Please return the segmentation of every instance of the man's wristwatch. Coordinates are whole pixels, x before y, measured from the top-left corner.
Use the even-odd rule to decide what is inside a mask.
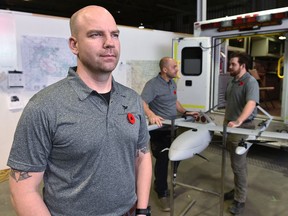
[[[136,211],[136,215],[142,215],[151,216],[151,207],[149,206],[145,209],[138,209],[137,207]]]
[[[186,115],[188,111],[185,111],[182,115],[181,117],[185,119],[188,117]]]

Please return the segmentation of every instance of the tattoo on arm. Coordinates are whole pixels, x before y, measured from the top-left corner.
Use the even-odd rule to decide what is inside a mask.
[[[24,172],[12,169],[11,168],[10,175],[16,182],[17,182],[27,179],[31,177],[32,177],[28,172]]]
[[[141,149],[137,149],[137,151],[136,156],[139,157],[140,153],[146,154],[146,153],[150,152],[150,151],[149,147],[145,147]]]

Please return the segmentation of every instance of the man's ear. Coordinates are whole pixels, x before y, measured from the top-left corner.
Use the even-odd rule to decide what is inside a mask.
[[[77,39],[74,37],[70,37],[69,40],[69,46],[73,54],[78,55],[78,46]]]
[[[246,69],[246,65],[244,64],[240,64],[240,66],[242,69]]]

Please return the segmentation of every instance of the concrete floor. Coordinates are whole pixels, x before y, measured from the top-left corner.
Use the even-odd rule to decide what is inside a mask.
[[[249,188],[248,197],[245,210],[242,215],[249,216],[286,216],[288,212],[288,207],[287,203],[288,197],[288,152],[268,147],[253,145],[248,153],[248,168]],[[211,144],[202,154],[210,160],[208,162],[198,157],[195,157],[181,162],[178,169],[176,181],[204,189],[220,193],[221,189],[221,172],[222,150],[217,144]],[[174,216],[180,216],[185,207],[192,201],[196,201],[190,210],[185,214],[188,216],[216,216],[221,215],[226,216],[231,214],[226,210],[232,201],[224,201],[224,213],[220,213],[219,197],[212,194],[186,188],[176,185],[175,189]],[[0,183],[0,216],[15,216],[15,214],[9,200],[8,181]],[[170,216],[169,212],[162,212],[158,206],[158,200],[155,192],[151,190],[150,202],[153,216]],[[230,190],[233,186],[233,176],[231,171],[229,158],[227,153],[226,159],[225,191]]]

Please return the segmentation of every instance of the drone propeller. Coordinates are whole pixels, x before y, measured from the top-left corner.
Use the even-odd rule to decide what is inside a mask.
[[[248,142],[254,144],[265,143],[269,143],[278,142],[274,140],[245,140],[245,142]]]
[[[247,148],[247,143],[256,144],[267,143],[278,142],[274,140],[247,140],[241,139],[241,140],[238,145],[239,146],[241,146]]]
[[[207,161],[208,163],[209,161],[209,159],[204,156],[200,154],[196,153],[195,155]]]

